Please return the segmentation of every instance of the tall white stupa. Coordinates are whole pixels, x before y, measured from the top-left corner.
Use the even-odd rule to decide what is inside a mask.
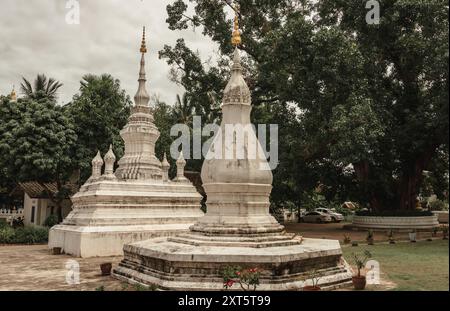
[[[190,232],[167,238],[158,238],[125,245],[124,250],[124,259],[114,271],[116,277],[123,280],[145,284],[156,284],[164,289],[175,290],[223,290],[222,271],[226,268],[238,266],[244,269],[257,268],[261,274],[259,290],[299,290],[305,285],[311,285],[311,275],[320,276],[320,284],[324,289],[336,287],[351,281],[351,270],[343,258],[339,242],[335,240],[313,239],[305,238],[285,232],[285,228],[276,221],[269,213],[269,198],[272,187],[272,174],[264,157],[252,157],[238,158],[236,151],[238,147],[236,138],[230,145],[226,143],[226,125],[239,125],[243,128],[250,124],[251,100],[251,93],[242,75],[241,61],[238,46],[241,42],[238,20],[236,15],[232,42],[236,47],[234,54],[230,80],[224,92],[222,107],[223,119],[221,126],[221,135],[217,135],[210,150],[211,154],[221,149],[222,157],[206,157],[202,169],[203,186],[207,195],[207,213],[190,228]],[[252,130],[245,141],[244,150],[251,150],[250,142],[256,142],[259,155],[262,149]],[[231,150],[232,157],[227,157],[226,153]]]
[[[52,227],[49,236],[49,248],[61,247],[63,252],[80,257],[122,255],[124,244],[161,236],[167,236],[186,231],[203,213],[200,208],[201,196],[187,179],[180,176],[173,180],[168,178],[169,164],[165,155],[162,163],[155,155],[155,144],[160,135],[155,125],[151,107],[149,105],[150,98],[146,89],[145,55],[147,51],[144,32],[140,50],[141,56],[138,90],[134,98],[135,103],[127,124],[120,133],[125,143],[125,154],[118,162],[118,169],[114,172],[116,158],[111,147],[102,159],[100,151],[92,161],[92,175],[72,198],[73,209],[62,224]],[[178,175],[183,175],[185,161],[177,161]]]

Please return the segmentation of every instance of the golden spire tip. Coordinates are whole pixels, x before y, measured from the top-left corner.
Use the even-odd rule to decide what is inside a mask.
[[[236,47],[240,45],[242,43],[241,34],[239,27],[239,11],[240,9],[238,5],[235,5],[234,9],[235,11],[234,25],[234,29],[232,35],[232,45]]]
[[[146,43],[145,32],[145,25],[143,28],[143,33],[141,45],[140,52],[144,54],[145,53],[147,53]]]

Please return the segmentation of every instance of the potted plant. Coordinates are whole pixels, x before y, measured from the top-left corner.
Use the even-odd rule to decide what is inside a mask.
[[[374,235],[373,230],[369,229],[367,233],[366,242],[367,240],[368,245],[373,245],[374,243]]]
[[[62,254],[62,248],[60,247],[53,247],[52,250],[52,254],[54,255],[58,255]]]
[[[393,229],[391,229],[388,234],[389,242],[391,244],[395,244],[394,235]]]
[[[448,240],[448,226],[443,226],[442,228],[443,240]]]
[[[322,274],[315,269],[310,273],[308,278],[311,279],[312,285],[303,286],[303,291],[320,291],[321,289],[322,288],[318,285]]]
[[[352,256],[354,262],[357,268],[357,275],[352,276],[352,280],[355,290],[361,290],[365,289],[366,283],[366,277],[365,275],[361,275],[361,269],[363,269],[368,259],[372,257],[371,253],[370,252],[366,250],[363,254],[357,254],[353,253]]]
[[[348,234],[344,234],[344,238],[343,243],[345,244],[349,244],[351,243],[351,239],[349,235]]]
[[[101,273],[104,276],[110,275],[111,273],[112,267],[112,263],[108,262],[109,263],[103,263],[100,265]]]
[[[432,235],[431,233],[432,237],[436,237],[439,229],[438,227],[434,227],[432,230]]]
[[[410,242],[415,243],[416,241],[417,231],[418,230],[414,229],[409,233],[409,236]]]

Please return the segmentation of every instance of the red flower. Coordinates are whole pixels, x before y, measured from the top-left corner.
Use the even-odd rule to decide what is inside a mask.
[[[229,280],[226,282],[226,286],[229,287],[233,286],[234,282],[233,280]]]

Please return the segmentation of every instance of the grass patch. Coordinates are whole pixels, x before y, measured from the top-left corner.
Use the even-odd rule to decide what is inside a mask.
[[[425,241],[414,243],[398,243],[393,245],[387,244],[378,244],[371,246],[347,247],[343,247],[344,256],[349,263],[353,265],[351,258],[352,252],[360,252],[366,249],[372,253],[372,259],[377,260],[380,264],[381,277],[398,284],[395,290],[410,291],[415,291],[419,290],[428,291],[449,291],[449,246],[448,241],[440,240],[436,240],[432,242]]]

